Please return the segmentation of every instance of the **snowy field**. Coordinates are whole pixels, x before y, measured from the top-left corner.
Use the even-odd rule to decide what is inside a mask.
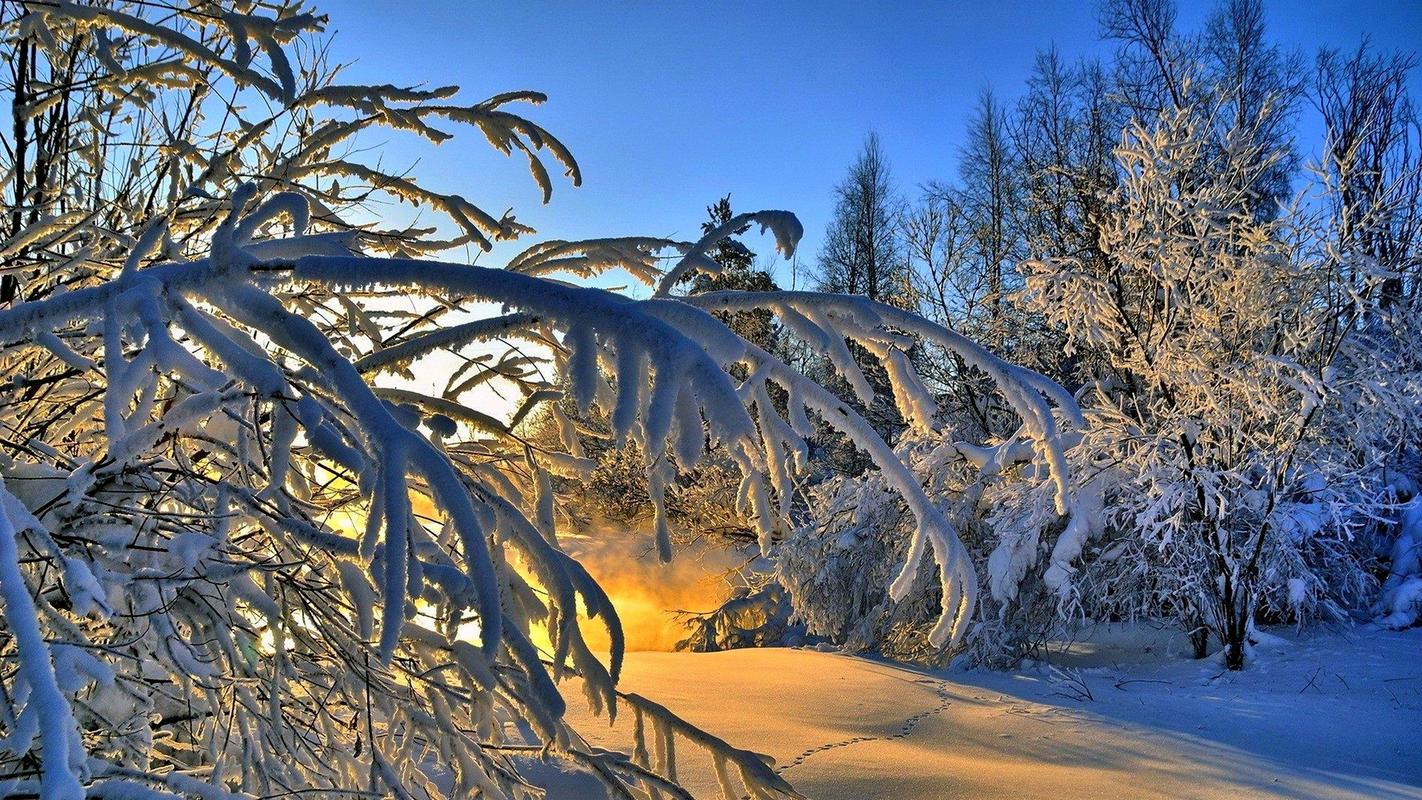
[[[936,674],[855,657],[798,649],[765,649],[706,654],[647,652],[629,654],[621,688],[650,698],[737,745],[768,753],[802,793],[815,800],[935,800],[950,798],[1422,798],[1422,631],[1277,632],[1244,673],[1227,673],[1213,662],[1182,659],[1172,631],[1105,630],[1051,659],[1011,673],[954,670]],[[682,778],[696,798],[718,797],[709,766],[684,744]],[[575,720],[596,745],[629,748],[630,719],[614,726],[588,717]],[[554,797],[599,798],[602,791],[569,775]]]

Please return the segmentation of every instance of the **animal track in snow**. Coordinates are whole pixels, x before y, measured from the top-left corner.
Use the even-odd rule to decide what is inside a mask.
[[[933,688],[941,701],[935,706],[906,718],[895,734],[883,735],[858,736],[816,746],[808,749],[784,764],[776,767],[775,772],[780,774],[799,766],[813,756],[827,751],[847,747],[855,744],[872,741],[888,741],[906,738],[926,719],[946,711],[951,702],[951,696],[948,690],[948,685],[945,681],[933,680]],[[915,681],[920,684],[929,681]]]

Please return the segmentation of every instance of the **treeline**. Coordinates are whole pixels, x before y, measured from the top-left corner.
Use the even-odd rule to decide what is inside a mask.
[[[1024,430],[988,380],[950,352],[915,345],[910,358],[938,396],[940,431],[916,431],[899,416],[877,358],[854,350],[877,399],[863,404],[815,349],[778,325],[757,332],[760,342],[840,390],[923,474],[974,551],[987,600],[973,645],[984,660],[1014,659],[1076,622],[1153,616],[1177,619],[1201,656],[1221,645],[1231,668],[1242,665],[1257,622],[1381,615],[1395,625],[1415,622],[1422,602],[1415,537],[1402,522],[1418,482],[1419,345],[1417,335],[1422,138],[1408,86],[1414,55],[1379,51],[1366,40],[1350,51],[1292,52],[1269,39],[1261,0],[1224,0],[1198,32],[1181,30],[1169,0],[1110,0],[1099,8],[1102,37],[1116,46],[1110,57],[1069,62],[1052,48],[1039,53],[1022,89],[1012,96],[984,91],[966,132],[957,175],[907,193],[895,182],[885,146],[872,132],[836,190],[836,209],[817,259],[814,289],[859,295],[918,312],[1073,390],[1086,415],[1071,432],[1076,513],[1061,515],[1046,499],[1043,477],[1009,455]],[[851,445],[825,444],[797,498],[817,521],[789,534],[781,548],[777,575],[810,632],[858,647],[923,657],[923,626],[936,615],[938,586],[924,577],[917,602],[888,603],[882,590],[912,520]],[[1301,141],[1299,121],[1306,112],[1322,119],[1322,141]],[[954,443],[985,435],[1005,444],[988,456]]]
[[[893,179],[890,154],[872,132],[836,190],[836,209],[817,260],[816,289],[857,294],[924,313],[993,348],[999,354],[1079,386],[1084,376],[1077,359],[1063,358],[1064,334],[1025,309],[1026,261],[1073,259],[1089,269],[1109,269],[1112,255],[1104,250],[1104,228],[1122,211],[1123,165],[1116,153],[1133,127],[1155,128],[1165,114],[1185,112],[1197,119],[1203,152],[1194,178],[1204,182],[1226,166],[1237,171],[1238,210],[1262,221],[1317,212],[1319,202],[1332,205],[1343,247],[1408,271],[1416,265],[1419,183],[1418,121],[1407,86],[1416,55],[1380,52],[1365,39],[1352,51],[1322,50],[1310,57],[1274,44],[1267,35],[1263,0],[1227,0],[1215,8],[1201,31],[1179,31],[1174,4],[1165,0],[1114,0],[1099,7],[1101,36],[1117,45],[1113,56],[1068,62],[1055,48],[1038,52],[1031,73],[1014,96],[983,90],[957,151],[958,175],[906,190]],[[1416,297],[1416,281],[1400,273],[1375,289],[1389,301]],[[1304,112],[1322,117],[1323,141],[1299,141],[1297,123]],[[991,428],[981,394],[958,397],[960,410]],[[1321,160],[1305,162],[1304,152],[1321,151]]]

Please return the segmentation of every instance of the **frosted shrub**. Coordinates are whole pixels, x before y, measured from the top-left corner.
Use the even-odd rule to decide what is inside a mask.
[[[803,627],[790,623],[792,611],[787,594],[777,581],[769,580],[757,589],[747,586],[736,588],[728,600],[710,612],[681,614],[682,620],[688,630],[688,636],[676,645],[678,651],[708,652],[751,647],[765,647],[796,643],[802,640]]]
[[[1070,515],[1062,515],[1055,505],[1056,489],[1048,473],[1016,436],[988,448],[955,439],[947,425],[942,430],[908,435],[897,449],[931,496],[956,527],[975,564],[980,587],[980,611],[965,646],[973,662],[1007,666],[1081,618],[1081,608],[1062,605],[1043,583],[1045,571],[1077,560],[1069,537],[1062,552],[1053,548],[1073,524],[1093,525],[1101,513],[1079,489]],[[910,595],[895,603],[884,589],[884,579],[903,561],[903,532],[914,523],[904,504],[879,477],[871,474],[862,480],[837,477],[812,488],[809,504],[820,511],[815,518],[794,531],[779,550],[777,577],[791,595],[795,619],[804,622],[808,632],[853,651],[872,651],[896,658],[923,663],[943,663],[952,654],[932,645],[928,634],[943,602],[938,586],[920,581]]]

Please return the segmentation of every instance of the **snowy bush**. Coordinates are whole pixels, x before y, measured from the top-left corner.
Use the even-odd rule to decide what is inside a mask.
[[[1382,588],[1377,606],[1379,613],[1378,623],[1388,628],[1407,628],[1422,622],[1422,500],[1414,499],[1404,509],[1398,524],[1398,531],[1388,554],[1390,569]]]
[[[678,651],[708,652],[751,647],[764,647],[793,644],[802,639],[802,628],[789,622],[793,611],[785,591],[775,580],[766,580],[758,589],[748,586],[738,587],[729,599],[710,612],[681,614],[681,620],[688,630],[688,635],[675,646]]]
[[[739,473],[736,501],[766,550],[785,529],[808,437],[834,430],[866,453],[882,483],[910,512],[901,565],[885,578],[893,601],[912,595],[931,552],[940,601],[925,641],[951,649],[967,634],[977,599],[975,569],[953,523],[867,423],[830,392],[727,328],[713,313],[766,312],[803,341],[814,343],[866,405],[874,395],[848,346],[879,358],[904,417],[931,430],[934,404],[904,354],[918,338],[950,350],[987,373],[1022,420],[1022,434],[1006,444],[1049,478],[1054,514],[1075,508],[1056,412],[1078,421],[1072,399],[1048,380],[1000,361],[954,333],[909,313],[859,298],[794,292],[671,294],[690,275],[720,270],[710,253],[725,236],[758,224],[788,255],[802,232],[789,212],[740,213],[695,242],[629,238],[535,243],[497,269],[433,259],[440,252],[529,234],[515,219],[352,159],[357,135],[380,126],[445,141],[448,126],[473,125],[501,152],[522,156],[547,197],[550,157],[575,184],[578,166],[557,139],[510,108],[543,97],[516,91],[466,105],[455,90],[341,85],[325,60],[321,18],[289,5],[50,4],[4,5],[5,52],[21,79],[12,91],[20,122],[10,140],[0,335],[7,401],[0,512],[0,594],[4,600],[0,786],[6,796],[220,798],[326,791],[402,797],[535,797],[522,762],[534,757],[573,763],[627,794],[674,790],[677,739],[710,751],[726,796],[794,796],[765,760],[687,724],[666,708],[616,689],[623,648],[616,610],[584,569],[559,548],[553,477],[588,470],[575,425],[559,425],[558,448],[534,448],[512,430],[531,410],[568,394],[580,411],[605,414],[613,442],[637,446],[663,558],[671,556],[665,490],[716,446]],[[638,744],[631,756],[591,749],[563,722],[562,678],[576,675],[593,710],[634,714]],[[361,204],[385,196],[441,212],[455,234],[355,222]],[[462,350],[473,353],[439,396],[409,388],[416,361]],[[620,268],[652,290],[640,300],[569,281]],[[524,398],[511,417],[478,406],[477,385],[493,380]],[[612,651],[599,658],[583,640],[584,625],[606,627]],[[501,352],[503,340],[521,340],[547,357]]]
[[[923,639],[941,603],[939,588],[924,580],[917,583],[916,590],[900,604],[890,601],[886,584],[904,557],[904,533],[912,525],[908,511],[897,504],[891,490],[872,475],[861,481],[837,477],[812,489],[809,503],[820,511],[814,522],[791,533],[778,551],[776,578],[790,596],[795,617],[804,622],[807,632],[854,651],[878,649],[897,627],[914,627]],[[890,650],[884,653],[892,657],[905,655]]]
[[[908,435],[896,450],[957,529],[978,571],[980,609],[967,644],[967,655],[976,663],[1007,665],[1064,630],[1081,616],[1081,608],[1062,605],[1046,587],[1044,572],[1071,569],[1078,556],[1071,534],[1079,526],[1099,526],[1100,510],[1089,486],[1077,490],[1071,515],[1061,515],[1056,505],[1056,488],[1047,471],[1031,457],[1032,449],[1016,436],[987,448],[954,438],[951,428]],[[778,579],[791,596],[795,619],[802,621],[811,635],[823,637],[853,652],[870,651],[918,663],[944,663],[948,656],[927,637],[942,605],[940,587],[922,580],[912,593],[895,603],[885,590],[884,581],[903,560],[904,534],[913,527],[913,516],[881,477],[872,474],[859,481],[839,476],[812,488],[809,504],[820,512],[792,533],[778,551]]]

